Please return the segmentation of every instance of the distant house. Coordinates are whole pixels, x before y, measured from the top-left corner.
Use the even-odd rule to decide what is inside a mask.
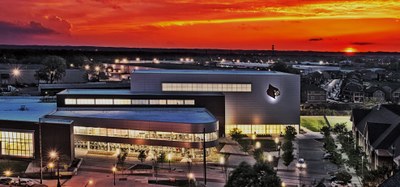
[[[351,102],[357,103],[361,103],[364,102],[364,87],[361,82],[351,81],[346,83],[345,82],[342,86],[341,93],[342,98]]]
[[[393,162],[398,163],[397,158],[400,154],[400,105],[379,105],[371,109],[353,109],[351,119],[353,123],[352,131],[356,140],[356,144],[361,147],[366,154],[368,160],[371,164],[371,168],[375,169],[379,166],[386,166],[392,168]]]
[[[326,103],[327,95],[326,91],[321,88],[317,86],[308,84],[309,85],[302,85],[301,88],[301,97],[302,103],[313,104],[324,104]]]
[[[390,92],[388,92],[384,89],[380,87],[373,86],[368,88],[365,91],[365,98],[368,98],[370,100],[377,101],[375,102],[383,103],[390,99]]]

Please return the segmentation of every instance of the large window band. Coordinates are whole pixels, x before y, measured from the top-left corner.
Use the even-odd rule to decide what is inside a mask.
[[[244,83],[162,83],[162,91],[183,92],[251,92],[252,90],[252,85],[248,83],[242,84]]]

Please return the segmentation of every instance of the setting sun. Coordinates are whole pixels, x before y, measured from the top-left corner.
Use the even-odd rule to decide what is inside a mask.
[[[344,50],[345,53],[354,53],[358,51],[354,48],[350,47],[346,48]]]

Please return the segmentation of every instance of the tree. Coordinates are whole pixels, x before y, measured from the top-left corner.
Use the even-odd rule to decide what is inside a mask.
[[[138,160],[139,160],[143,163],[146,158],[146,155],[145,150],[141,150],[139,151]]]
[[[282,155],[282,159],[284,163],[283,164],[288,167],[293,160],[294,160],[293,149],[289,150],[285,150],[283,154]]]
[[[352,178],[352,177],[348,172],[344,171],[341,171],[339,172],[335,175],[337,179],[337,180],[342,181],[348,183],[350,183]]]
[[[121,149],[120,153],[117,155],[117,165],[119,165],[123,166],[125,162],[126,158],[128,154],[127,150],[125,149]]]
[[[295,138],[297,134],[296,129],[294,127],[290,126],[286,126],[286,129],[284,138],[288,141],[293,141]]]
[[[254,170],[257,175],[257,179],[259,179],[254,181],[257,181],[254,186],[261,187],[266,187],[264,186],[271,187],[280,187],[281,185],[281,181],[277,174],[274,170],[272,166],[263,161],[264,162],[257,162],[253,167]]]
[[[264,156],[263,151],[260,147],[260,149],[255,149],[253,156],[256,161],[258,162],[262,162],[264,160]]]
[[[234,140],[238,142],[246,135],[243,135],[241,130],[237,128],[232,128],[234,129],[230,130],[229,134],[232,138]]]
[[[343,133],[347,132],[346,125],[346,123],[339,123],[335,124],[335,125],[333,129],[333,132],[339,134],[339,133]]]
[[[226,187],[253,186],[255,186],[251,184],[254,184],[255,181],[254,181],[257,177],[257,175],[251,166],[245,162],[241,162],[238,167],[234,170],[232,172],[228,179],[228,180],[225,186]]]
[[[262,161],[263,162],[258,162],[252,167],[248,164],[246,162],[242,162],[230,175],[226,184],[225,187],[251,186],[254,187],[280,187],[281,185],[281,181],[279,177],[278,177],[276,173],[270,165]]]
[[[324,126],[320,129],[321,133],[325,136],[323,137],[327,137],[330,136],[330,131],[331,131],[330,127],[326,126]]]
[[[166,161],[166,156],[165,152],[161,152],[158,156],[157,161],[162,164]]]
[[[44,59],[43,59],[42,63],[43,67],[39,69],[36,73],[35,77],[39,80],[44,80],[52,84],[55,81],[60,80],[64,75],[65,77],[66,62],[64,58],[57,56],[49,56]]]

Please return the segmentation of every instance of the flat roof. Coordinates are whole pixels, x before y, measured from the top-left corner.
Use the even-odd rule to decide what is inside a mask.
[[[173,95],[182,96],[221,96],[224,94],[220,93],[200,93],[202,92],[196,93],[149,93],[145,92],[141,93],[142,92],[136,93],[138,92],[132,92],[128,89],[67,89],[58,93],[57,95],[118,95],[143,96],[149,96],[170,95],[175,96]]]
[[[52,116],[71,117],[86,118],[93,118],[114,119],[125,120],[162,122],[181,123],[202,124],[209,123],[213,123],[217,121],[215,117],[209,112],[204,108],[134,108],[102,109],[95,109],[91,108],[83,109],[76,109],[68,108],[70,109],[59,110],[49,115]]]
[[[247,70],[218,70],[214,69],[210,70],[204,70],[184,69],[185,70],[179,69],[156,69],[154,70],[133,70],[132,73],[146,73],[167,74],[203,74],[224,75],[293,75],[295,74],[283,73],[285,72],[271,71],[267,71]]]
[[[9,96],[7,97],[0,97],[0,120],[20,121],[33,122],[39,122],[39,118],[56,110],[56,103],[44,103],[40,102],[40,97],[20,97],[16,96],[16,97]],[[25,105],[26,110],[21,110],[21,105]]]

